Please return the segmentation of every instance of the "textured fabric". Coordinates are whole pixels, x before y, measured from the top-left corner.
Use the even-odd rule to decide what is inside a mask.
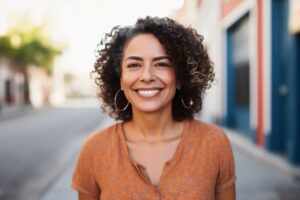
[[[172,159],[165,164],[159,183],[156,185],[151,184],[149,177],[142,166],[132,160],[129,154],[122,128],[122,123],[118,123],[91,135],[87,140],[81,150],[73,175],[72,188],[82,193],[84,193],[102,200],[127,200],[159,199],[166,200],[201,199],[206,200],[215,199],[216,194],[221,192],[231,186],[235,182],[234,161],[230,144],[226,136],[222,130],[217,127],[198,121],[184,121],[184,130],[182,134],[182,138]]]

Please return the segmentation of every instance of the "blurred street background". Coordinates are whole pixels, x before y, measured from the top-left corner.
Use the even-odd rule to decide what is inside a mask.
[[[70,189],[71,176],[79,150],[86,137],[94,131],[115,122],[100,110],[101,102],[96,99],[96,89],[90,73],[93,69],[97,45],[107,32],[115,25],[131,25],[140,17],[151,16],[170,17],[186,26],[192,26],[202,35],[215,69],[217,80],[206,94],[202,111],[196,118],[222,126],[229,137],[234,149],[237,177],[237,198],[243,200],[300,200],[300,104],[300,0],[129,0],[125,1],[117,0],[0,0],[0,200],[48,200],[77,199],[76,192]]]

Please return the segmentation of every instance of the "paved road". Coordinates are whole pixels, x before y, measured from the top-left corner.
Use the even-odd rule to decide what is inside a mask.
[[[103,120],[103,116],[98,107],[92,108],[51,108],[41,109],[40,111],[28,112],[12,117],[0,121],[0,200],[15,200],[13,199],[31,200],[40,199],[39,195],[46,189],[50,182],[54,180],[58,173],[70,160],[70,155],[74,154],[74,149],[77,149],[78,141],[80,141],[99,126]]]
[[[237,199],[242,200],[300,200],[300,181],[295,180],[291,177],[281,171],[273,166],[264,162],[261,160],[242,150],[235,145],[233,145],[233,149],[235,158],[237,181],[236,185],[237,187]]]

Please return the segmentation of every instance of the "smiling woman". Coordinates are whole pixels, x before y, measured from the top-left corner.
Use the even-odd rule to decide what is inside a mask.
[[[175,72],[170,59],[167,55],[163,47],[155,36],[151,34],[139,34],[132,39],[128,44],[125,49],[122,61],[121,90],[123,90],[127,100],[130,102],[133,114],[135,112],[135,117],[140,118],[139,116],[149,112],[159,112],[159,116],[162,116],[162,111],[164,108],[169,115],[172,111],[172,100],[174,97],[176,90],[176,81]]]
[[[213,68],[202,42],[204,38],[193,29],[185,27],[168,18],[147,17],[138,20],[133,27],[115,27],[109,35],[101,42],[105,47],[99,51],[99,56],[95,64],[96,83],[99,89],[99,96],[103,102],[103,109],[116,119],[122,121],[103,130],[98,131],[89,137],[81,150],[73,176],[72,187],[79,192],[79,200],[98,199],[225,199],[235,199],[235,183],[234,160],[229,141],[223,131],[219,128],[193,119],[193,115],[201,110],[203,93],[214,79]]]

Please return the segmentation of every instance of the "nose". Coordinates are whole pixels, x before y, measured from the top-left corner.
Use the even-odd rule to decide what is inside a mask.
[[[149,82],[153,81],[155,76],[151,65],[149,64],[148,64],[144,66],[142,72],[140,79],[140,80],[145,82]]]

